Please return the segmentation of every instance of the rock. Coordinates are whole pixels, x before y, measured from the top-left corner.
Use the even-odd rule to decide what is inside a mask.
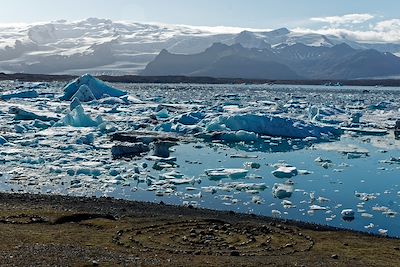
[[[130,157],[141,156],[141,154],[150,151],[150,150],[149,146],[142,143],[119,143],[115,145],[111,148],[112,157],[116,158],[125,157]]]
[[[234,250],[230,252],[230,256],[240,256],[240,255],[239,251]]]

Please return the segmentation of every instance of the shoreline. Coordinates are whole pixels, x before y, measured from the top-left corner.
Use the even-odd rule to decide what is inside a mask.
[[[151,76],[129,75],[114,76],[108,75],[94,75],[98,78],[103,81],[115,83],[154,83],[177,84],[181,83],[188,84],[245,84],[256,85],[267,84],[290,85],[322,85],[329,84],[340,89],[343,86],[372,86],[395,87],[400,87],[400,79],[368,79],[346,80],[331,80],[327,79],[311,80],[285,80],[263,79],[222,78],[204,77],[176,76]],[[72,80],[80,76],[77,75],[57,74],[52,75],[48,74],[32,74],[18,73],[8,74],[0,72],[0,81],[11,80],[17,80],[25,82],[52,82],[56,81],[65,82]]]
[[[52,195],[0,193],[0,229],[4,241],[0,245],[0,262],[12,265],[23,265],[27,264],[87,266],[97,265],[104,266],[116,265],[125,266],[133,265],[154,266],[233,266],[254,266],[258,265],[287,266],[394,266],[400,264],[400,240],[395,238],[387,238],[360,232],[294,221],[290,221],[226,211],[219,211],[145,202],[122,200],[110,198],[80,197]]]
[[[383,236],[378,234],[355,230],[314,223],[268,216],[265,215],[249,214],[231,211],[217,210],[206,208],[197,208],[190,206],[183,206],[170,204],[151,202],[132,200],[119,199],[110,197],[97,197],[75,196],[61,195],[41,194],[19,193],[6,193],[0,192],[0,202],[14,201],[18,201],[22,202],[27,200],[31,200],[47,204],[55,202],[63,206],[78,207],[84,203],[87,205],[100,204],[108,210],[109,205],[136,207],[134,208],[140,207],[145,210],[154,209],[156,210],[162,208],[170,212],[189,215],[201,215],[230,216],[238,217],[236,219],[254,219],[267,222],[281,223],[313,231],[324,231],[345,232],[373,237],[400,240],[400,236]],[[63,203],[58,202],[63,201]]]

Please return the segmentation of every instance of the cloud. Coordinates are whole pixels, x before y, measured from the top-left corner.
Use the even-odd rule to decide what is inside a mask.
[[[339,25],[342,24],[358,24],[363,23],[370,20],[374,18],[374,16],[370,14],[349,14],[341,16],[316,17],[312,18],[309,20],[316,22],[320,22]]]
[[[386,20],[378,22],[373,28],[377,31],[400,31],[400,19],[392,19],[390,20]]]

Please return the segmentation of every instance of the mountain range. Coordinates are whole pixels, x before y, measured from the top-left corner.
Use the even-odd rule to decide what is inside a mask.
[[[398,75],[398,59],[395,55],[400,55],[400,44],[392,43],[363,43],[340,36],[296,32],[283,28],[275,30],[230,32],[222,30],[216,31],[210,28],[187,26],[121,22],[104,19],[91,18],[86,20],[70,22],[63,20],[45,23],[13,25],[0,25],[0,72],[10,73],[15,72],[53,74],[80,74],[85,73],[114,75],[163,73],[159,66],[167,63],[165,59],[173,60],[168,66],[172,71],[164,74],[180,73],[187,75],[239,76],[257,78],[273,77],[277,79],[286,78],[333,78],[337,77],[354,78]],[[189,68],[182,71],[174,63],[178,63]],[[223,69],[228,65],[230,69]]]
[[[173,75],[196,76],[203,76],[225,78],[272,79],[296,80],[301,79],[355,79],[388,76],[400,75],[400,58],[388,52],[380,52],[374,49],[355,49],[344,43],[335,45],[331,47],[319,46],[310,46],[300,43],[272,47],[265,43],[261,45],[265,48],[245,48],[240,42],[230,46],[220,43],[214,43],[211,47],[200,53],[188,55],[170,53],[166,50],[162,50],[154,60],[148,64],[141,74],[149,76],[169,76]]]

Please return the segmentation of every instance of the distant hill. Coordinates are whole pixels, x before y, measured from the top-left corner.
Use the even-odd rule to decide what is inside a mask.
[[[173,54],[164,49],[152,62],[147,65],[141,75],[153,76],[180,75],[187,76],[205,76],[223,78],[268,79],[288,80],[309,79],[357,79],[373,77],[392,76],[400,74],[400,58],[388,52],[382,52],[372,49],[356,49],[345,43],[338,44],[330,47],[324,46],[310,46],[300,43],[288,45],[273,46],[263,43],[261,48],[248,48],[238,43],[230,45],[215,43],[201,53],[187,55],[181,54]]]

